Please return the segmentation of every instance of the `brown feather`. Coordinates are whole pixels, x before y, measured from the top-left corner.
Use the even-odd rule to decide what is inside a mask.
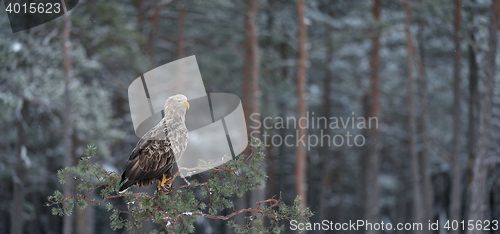
[[[172,177],[172,170],[175,159],[173,152],[170,147],[170,142],[168,139],[164,140],[145,140],[144,136],[138,143],[132,152],[126,164],[124,172],[122,174],[122,182],[127,181],[120,189],[121,191],[133,185],[138,186],[146,186],[158,180],[161,180],[164,173],[168,177]]]

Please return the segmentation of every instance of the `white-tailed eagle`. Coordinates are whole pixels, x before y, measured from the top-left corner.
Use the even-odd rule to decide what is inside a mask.
[[[132,186],[146,186],[158,180],[158,191],[165,187],[165,185],[171,186],[172,180],[172,172],[175,162],[179,159],[186,148],[188,141],[189,133],[185,125],[185,119],[186,109],[190,109],[186,96],[179,94],[167,99],[164,108],[164,118],[155,126],[148,131],[138,142],[128,159],[121,177],[121,183],[120,192]]]

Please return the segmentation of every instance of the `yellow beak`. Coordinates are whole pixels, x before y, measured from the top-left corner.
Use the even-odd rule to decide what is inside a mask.
[[[181,104],[181,105],[188,108],[189,110],[189,106],[190,108],[189,102],[185,101]]]

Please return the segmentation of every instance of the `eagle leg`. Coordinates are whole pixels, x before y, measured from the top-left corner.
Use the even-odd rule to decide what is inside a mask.
[[[159,181],[157,189],[159,190],[157,191],[162,191],[162,181]]]
[[[158,183],[158,189],[159,191],[163,190],[167,190],[171,188],[172,180],[171,182],[172,178],[172,177],[167,178],[164,174],[161,181],[161,182]]]

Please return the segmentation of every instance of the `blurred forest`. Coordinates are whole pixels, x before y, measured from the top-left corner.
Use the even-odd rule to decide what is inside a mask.
[[[364,146],[335,146],[320,139],[323,146],[271,144],[267,147],[265,169],[269,173],[266,187],[235,199],[239,207],[248,207],[265,198],[279,195],[289,205],[297,195],[303,196],[301,207],[310,207],[314,214],[310,222],[362,220],[373,222],[421,222],[426,227],[428,220],[440,220],[441,227],[448,220],[500,220],[500,88],[496,69],[497,53],[499,0],[375,0],[361,1],[339,0],[248,0],[244,1],[144,0],[107,1],[103,0],[82,0],[70,13],[37,27],[13,34],[3,7],[0,16],[0,233],[22,234],[75,233],[79,234],[122,233],[111,229],[106,208],[90,206],[67,217],[54,216],[45,204],[49,195],[56,189],[69,191],[58,183],[56,171],[75,162],[83,154],[87,144],[94,143],[97,147],[100,163],[105,168],[119,173],[138,139],[134,133],[128,105],[127,87],[134,79],[158,66],[195,54],[207,92],[234,93],[241,97],[246,116],[256,113],[270,126],[280,117],[339,118],[378,117],[378,127],[367,129],[332,129],[317,125],[304,128],[267,128],[247,119],[249,133],[260,127],[252,136],[299,136],[349,134],[366,136]],[[199,218],[196,224],[196,233],[232,233],[224,221]],[[422,231],[395,231],[399,233],[430,233],[425,227]],[[484,233],[480,231],[449,231],[455,233]],[[144,224],[143,231],[155,229],[149,224]]]

